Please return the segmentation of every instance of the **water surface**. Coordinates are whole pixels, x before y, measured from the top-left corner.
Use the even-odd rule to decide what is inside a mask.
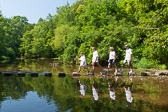
[[[87,71],[85,70],[82,71],[82,76],[75,77],[71,75],[73,71],[77,71],[78,67],[77,65],[63,64],[56,62],[53,63],[53,60],[25,60],[21,61],[17,61],[13,63],[0,65],[0,71],[16,71],[11,77],[5,77],[2,73],[0,76],[0,111],[3,112],[45,112],[68,111],[76,112],[91,111],[101,112],[110,111],[136,111],[140,112],[144,111],[149,112],[149,111],[160,112],[168,112],[168,77],[142,77],[138,76],[132,77],[128,77],[125,72],[125,76],[115,77],[112,76],[113,70],[111,71],[109,76],[99,76],[100,69],[96,67],[96,72],[94,77],[85,75]],[[31,77],[30,73],[27,73],[25,77],[17,77],[17,71],[31,71],[40,73],[38,77]],[[45,77],[44,74],[46,72],[51,72],[56,75],[50,77]],[[66,77],[60,77],[57,75],[59,72],[63,72],[67,73]]]

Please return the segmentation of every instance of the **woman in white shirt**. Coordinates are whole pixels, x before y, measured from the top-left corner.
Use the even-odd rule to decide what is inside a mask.
[[[116,59],[116,54],[114,50],[114,47],[110,47],[110,51],[109,58],[108,62],[109,62],[108,66],[108,70],[107,73],[109,71],[110,67],[110,66],[114,64],[115,70],[114,74],[115,76],[117,72]]]

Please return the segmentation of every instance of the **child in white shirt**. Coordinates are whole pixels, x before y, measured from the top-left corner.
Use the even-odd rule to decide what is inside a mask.
[[[81,57],[79,58],[80,62],[80,64],[78,72],[80,73],[81,67],[83,67],[87,68],[88,72],[89,72],[86,61],[86,59],[83,52],[81,52]]]

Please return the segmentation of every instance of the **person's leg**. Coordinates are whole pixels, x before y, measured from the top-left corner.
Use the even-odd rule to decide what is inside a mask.
[[[121,73],[124,72],[125,65],[127,61],[125,60],[124,59],[123,67]]]
[[[131,60],[129,64],[130,68],[130,72],[133,72],[132,67],[132,65]]]
[[[89,74],[89,70],[87,66],[85,66],[88,72]]]
[[[80,65],[79,68],[78,72],[80,73],[81,67]]]
[[[108,71],[109,71],[111,64],[109,61],[108,67]]]
[[[92,62],[92,69],[94,72],[95,68],[95,64],[96,63]]]

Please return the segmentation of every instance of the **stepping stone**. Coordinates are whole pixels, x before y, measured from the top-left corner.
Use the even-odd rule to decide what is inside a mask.
[[[18,77],[23,77],[27,74],[23,72],[18,72]]]
[[[62,72],[61,72],[57,75],[60,77],[65,77],[66,75],[66,73]]]
[[[119,72],[117,72],[115,76],[123,76],[123,74]]]
[[[127,74],[133,76],[138,75],[136,73],[132,72],[133,73],[129,73]]]
[[[163,70],[155,72],[155,76],[168,75],[168,71],[166,70]]]
[[[31,77],[38,77],[38,73],[36,72],[32,72],[31,75]]]
[[[72,75],[75,76],[80,76],[80,73],[76,72],[73,72]]]
[[[4,76],[8,77],[12,76],[12,72],[6,72],[5,71]]]
[[[101,75],[105,75],[109,74],[105,71],[100,72]]]
[[[52,77],[52,73],[50,72],[46,72],[45,75],[45,77]]]
[[[141,72],[141,76],[149,76],[152,75],[148,72]]]
[[[94,72],[88,72],[87,75],[94,75]]]

